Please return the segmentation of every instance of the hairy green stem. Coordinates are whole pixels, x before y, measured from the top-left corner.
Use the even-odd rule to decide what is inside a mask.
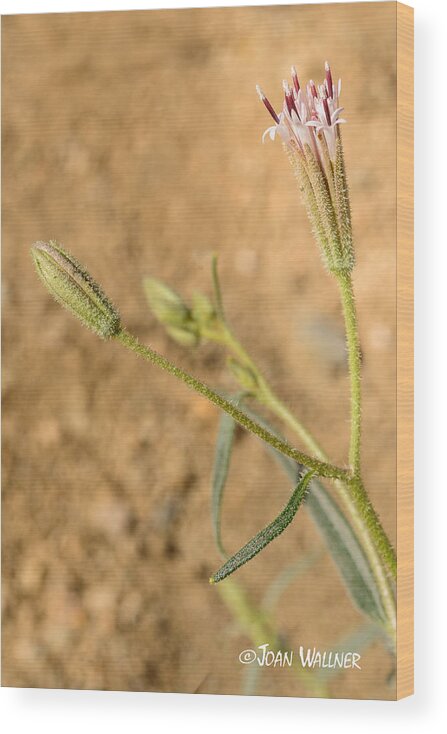
[[[350,273],[342,272],[336,275],[340,290],[345,323],[348,354],[348,362],[351,390],[351,429],[349,455],[350,464],[353,477],[349,484],[351,497],[371,536],[380,555],[384,560],[393,577],[396,578],[397,568],[395,552],[383,528],[364,487],[361,476],[361,357],[355,301],[353,289],[352,277]]]
[[[382,602],[389,621],[389,632],[391,637],[395,637],[396,618],[394,593],[384,563],[386,563],[395,579],[396,573],[396,561],[394,551],[370,502],[360,478],[354,475],[347,480],[336,481],[336,484],[341,500],[349,515],[374,575]],[[221,340],[243,364],[251,369],[257,380],[259,387],[255,397],[288,425],[301,439],[306,447],[313,452],[318,459],[324,462],[329,462],[328,457],[309,430],[297,419],[273,391],[260,372],[257,366],[231,331],[229,327],[225,326],[224,336]],[[354,324],[355,334],[351,334],[353,345],[358,344],[356,320]],[[354,445],[359,447],[360,424],[355,435]],[[355,394],[360,396],[360,387],[356,387]],[[355,404],[355,413],[360,416],[360,411]],[[351,284],[351,299],[353,297]]]
[[[350,489],[350,495],[353,500],[358,513],[362,517],[363,521],[375,543],[378,553],[384,560],[393,578],[396,579],[397,573],[397,565],[395,552],[383,528],[380,520],[372,504],[364,487],[362,480],[354,477],[349,483]]]
[[[258,389],[256,393],[258,400],[278,416],[300,437],[303,442],[316,457],[321,461],[328,462],[323,450],[314,437],[308,430],[292,413],[273,391],[261,373],[259,369],[248,354],[245,349],[232,332],[229,327],[225,326],[222,341],[233,353],[241,362],[245,366],[249,367],[255,376],[258,384]]]
[[[240,360],[251,369],[258,381],[259,387],[257,398],[267,407],[293,429],[319,460],[328,463],[329,459],[310,431],[293,415],[287,407],[275,394],[251,358],[227,326],[225,332],[227,345]],[[379,552],[384,559],[394,578],[396,577],[396,560],[394,551],[384,531],[380,521],[369,499],[359,474],[351,466],[353,474],[346,484],[346,491],[340,493],[352,517],[361,518],[372,536]],[[361,405],[360,400],[360,354],[354,300],[351,282],[346,291],[350,305],[345,311],[348,315],[349,325],[347,324],[349,354],[352,350],[357,354],[349,358],[349,363],[355,373],[351,378],[352,393],[351,402],[354,428],[351,427],[351,454],[357,457],[354,463],[360,472]],[[381,558],[372,558],[372,545],[367,553],[376,568]],[[356,522],[358,530],[362,529],[365,536],[365,528],[361,523]],[[364,545],[371,545],[365,537]]]
[[[353,490],[352,479],[350,483],[337,481],[336,485],[343,504],[351,520],[356,533],[360,541],[373,573],[382,602],[385,611],[389,622],[389,627],[388,631],[392,640],[395,641],[396,627],[396,609],[394,591],[385,564],[385,553],[379,551],[376,537],[377,533],[385,539],[385,544],[394,558],[394,552],[367,495],[364,488],[362,502],[358,502],[357,490]],[[377,522],[380,529],[374,534],[371,528],[371,519],[372,515]],[[365,506],[369,507],[368,517],[366,517]]]
[[[351,429],[349,455],[350,464],[353,475],[359,479],[361,475],[361,355],[358,332],[356,308],[351,274],[346,272],[339,272],[336,276],[340,289],[345,324],[348,353],[348,361],[351,391]]]
[[[335,479],[347,480],[350,476],[347,471],[312,457],[292,447],[278,438],[248,416],[231,402],[220,395],[204,383],[180,368],[151,348],[140,344],[137,338],[124,329],[121,329],[118,334],[114,337],[129,349],[144,359],[161,368],[184,382],[184,383],[230,415],[234,420],[285,455],[312,470],[317,476]]]

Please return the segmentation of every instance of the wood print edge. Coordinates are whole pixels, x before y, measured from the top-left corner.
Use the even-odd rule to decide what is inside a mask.
[[[413,529],[414,517],[413,502],[413,313],[413,204],[413,50],[414,16],[413,8],[396,2],[397,44],[397,260],[397,487],[397,555],[398,563],[397,586],[397,654],[396,699],[414,694],[414,645],[413,552],[414,548]]]

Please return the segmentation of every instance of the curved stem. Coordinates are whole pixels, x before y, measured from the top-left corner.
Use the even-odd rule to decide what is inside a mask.
[[[123,329],[114,337],[125,346],[144,359],[161,368],[184,382],[184,383],[230,415],[234,420],[285,455],[314,471],[317,476],[345,480],[349,478],[349,473],[345,470],[314,458],[292,447],[271,433],[255,421],[250,418],[232,403],[213,390],[204,383],[177,366],[165,357],[149,347],[140,344],[137,338]]]

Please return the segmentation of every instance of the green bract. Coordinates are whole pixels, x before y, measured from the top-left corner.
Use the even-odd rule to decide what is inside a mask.
[[[65,251],[54,240],[48,243],[38,242],[31,247],[31,251],[38,274],[50,292],[57,301],[79,318],[81,322],[104,339],[112,338],[120,332],[120,317],[116,309],[105,295],[100,287],[84,269],[76,259]]]
[[[152,277],[146,277],[143,281],[143,285],[148,303],[152,312],[157,319],[166,329],[171,338],[183,346],[196,346],[200,340],[200,336],[198,327],[192,316],[191,311],[178,294],[161,281]]]

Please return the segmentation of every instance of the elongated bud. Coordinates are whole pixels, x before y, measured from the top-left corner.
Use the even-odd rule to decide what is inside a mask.
[[[192,299],[192,310],[191,308],[192,317],[199,327],[210,327],[216,319],[216,313],[213,305],[206,295],[199,292],[194,292]]]
[[[149,306],[155,316],[162,324],[172,326],[182,326],[189,316],[189,310],[178,294],[161,281],[155,278],[147,277],[142,281]]]
[[[258,381],[256,376],[250,368],[242,364],[232,357],[229,357],[227,361],[228,366],[233,375],[242,387],[252,392],[256,392],[259,386]]]
[[[199,341],[199,336],[196,331],[194,327],[186,326],[184,327],[166,327],[166,331],[171,338],[176,342],[182,346],[187,347],[194,347],[198,345]]]
[[[154,315],[161,324],[165,327],[168,334],[177,342],[183,346],[194,346],[198,344],[200,340],[199,329],[192,316],[191,311],[178,294],[160,280],[151,277],[147,277],[142,281],[149,306]]]
[[[54,298],[81,320],[81,322],[104,339],[109,339],[117,335],[120,330],[120,317],[116,309],[105,295],[100,287],[78,261],[53,240],[48,243],[38,242],[31,247],[31,251],[38,274]]]

